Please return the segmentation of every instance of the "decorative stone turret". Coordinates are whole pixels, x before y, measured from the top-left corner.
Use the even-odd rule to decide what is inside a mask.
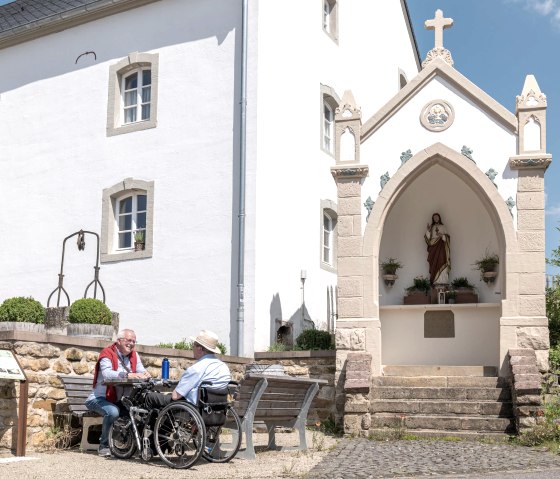
[[[360,108],[356,107],[355,101],[351,91],[346,91],[343,96],[340,106],[336,109],[335,114],[336,130],[335,153],[336,165],[352,163],[355,164],[359,163],[360,159],[361,117],[361,112]]]
[[[511,341],[501,341],[503,350],[508,342],[515,348],[530,348],[536,352],[536,364],[541,371],[546,371],[548,367],[549,336],[545,300],[545,215],[544,174],[552,159],[551,155],[546,153],[546,96],[541,92],[534,75],[527,75],[521,95],[517,97],[516,113],[518,120],[518,155],[509,159],[510,169],[518,171],[517,196],[516,200],[518,253],[511,263],[508,273],[508,281],[517,286],[517,315],[504,313],[502,336],[511,336]]]

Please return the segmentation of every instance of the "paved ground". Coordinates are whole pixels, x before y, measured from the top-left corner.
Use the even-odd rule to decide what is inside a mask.
[[[235,459],[229,464],[209,464],[202,461],[189,470],[171,470],[157,460],[145,463],[138,459],[124,460],[98,457],[95,453],[83,453],[76,449],[46,453],[30,453],[28,460],[16,461],[12,458],[0,459],[0,478],[5,479],[52,478],[63,479],[111,477],[122,479],[188,478],[207,479],[235,479],[294,478],[317,479],[431,478],[446,479],[560,479],[560,455],[538,449],[504,444],[485,444],[473,442],[421,441],[371,441],[364,439],[337,439],[314,432],[307,431],[310,450],[304,453],[295,451],[259,451],[256,460]],[[297,439],[280,433],[279,444],[296,444]],[[258,442],[266,442],[266,434]]]
[[[537,478],[560,478],[560,456],[543,450],[503,444],[486,444],[475,442],[466,442],[428,441],[414,440],[381,442],[362,439],[345,440],[345,439],[305,476],[311,479],[324,479],[355,478],[359,479],[388,478],[450,477],[457,478],[510,478],[514,479]]]

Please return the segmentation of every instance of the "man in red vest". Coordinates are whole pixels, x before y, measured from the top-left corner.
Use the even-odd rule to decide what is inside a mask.
[[[134,331],[130,329],[125,329],[119,332],[116,342],[102,350],[95,367],[92,391],[85,403],[87,408],[98,413],[103,416],[102,431],[98,453],[101,456],[110,456],[108,437],[111,426],[120,414],[119,402],[122,395],[122,389],[114,386],[104,386],[103,381],[107,379],[122,378],[150,378],[150,375],[143,366],[139,356],[134,349],[136,344],[136,336]]]

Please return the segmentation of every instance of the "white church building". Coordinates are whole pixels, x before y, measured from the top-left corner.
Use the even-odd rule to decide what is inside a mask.
[[[501,368],[507,349],[526,346],[536,350],[542,366],[547,361],[548,335],[544,296],[544,173],[552,158],[546,152],[546,98],[533,77],[521,80],[516,113],[507,110],[457,71],[442,39],[447,20],[439,14],[429,24],[435,31],[435,47],[421,64],[405,0],[370,1],[292,0],[281,2],[242,0],[78,0],[71,2],[17,0],[0,7],[0,189],[2,197],[1,297],[30,296],[54,307],[81,298],[92,280],[98,279],[97,297],[120,315],[121,326],[134,328],[142,344],[177,341],[204,328],[216,331],[230,353],[248,357],[279,339],[293,341],[304,327],[336,330],[337,359],[357,350],[373,353],[372,374],[380,375],[384,365],[415,364],[481,365]],[[449,284],[440,285],[425,304],[404,304],[405,291],[416,277],[429,274],[424,232],[437,211],[450,238]],[[450,283],[463,276],[476,286],[476,301],[449,305]],[[500,257],[497,275],[486,283],[473,266],[488,251]],[[394,257],[403,265],[393,282],[385,281],[379,263]],[[64,239],[82,230],[86,231],[84,251]],[[67,295],[50,295],[62,283]],[[371,18],[384,18],[371,29]]]

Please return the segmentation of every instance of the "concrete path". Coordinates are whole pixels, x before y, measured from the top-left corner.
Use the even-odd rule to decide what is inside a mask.
[[[305,477],[309,479],[332,479],[415,478],[423,477],[438,478],[488,478],[531,479],[560,478],[560,455],[533,448],[503,444],[487,444],[465,441],[458,442],[415,440],[381,442],[364,439],[344,439],[316,466]]]

